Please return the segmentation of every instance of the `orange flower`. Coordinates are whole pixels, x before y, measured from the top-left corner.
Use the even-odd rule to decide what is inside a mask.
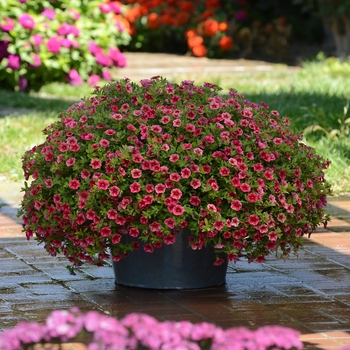
[[[187,38],[189,38],[195,36],[197,33],[195,29],[191,28],[190,27],[187,31],[186,29],[185,36]]]
[[[226,51],[230,50],[233,45],[233,41],[232,38],[228,36],[225,36],[221,38],[219,42],[219,45],[222,50]]]
[[[204,31],[204,35],[209,36],[214,36],[217,32],[219,29],[219,23],[214,19],[208,19],[204,22],[203,27]]]
[[[226,22],[220,22],[219,25],[219,30],[222,32],[226,32],[228,29],[228,23]]]
[[[203,37],[196,35],[195,36],[189,37],[187,41],[188,47],[192,49],[195,47],[203,44]]]
[[[153,12],[154,13],[150,13],[147,18],[147,24],[150,29],[155,30],[161,25],[161,22],[159,17],[158,14]]]
[[[205,46],[201,44],[201,45],[194,46],[192,49],[192,52],[195,57],[202,57],[206,56],[207,52],[207,50]]]

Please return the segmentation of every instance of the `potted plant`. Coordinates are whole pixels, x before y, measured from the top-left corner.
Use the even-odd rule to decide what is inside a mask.
[[[71,264],[70,269],[86,262],[101,265],[111,258],[115,267],[132,268],[124,273],[138,278],[147,275],[146,281],[154,275],[160,275],[162,280],[179,272],[198,274],[199,265],[192,272],[190,267],[199,256],[181,265],[184,258],[176,247],[177,241],[195,255],[203,251],[204,258],[214,268],[243,257],[250,261],[262,262],[271,251],[284,258],[301,247],[303,235],[310,233],[321,223],[326,225],[328,217],[323,211],[330,188],[324,177],[324,171],[330,163],[315,154],[313,149],[300,142],[301,136],[291,132],[288,118],[282,118],[264,102],[257,104],[248,101],[234,89],[229,89],[227,95],[220,94],[221,88],[209,82],[199,86],[190,81],[174,84],[161,77],[141,80],[140,85],[126,78],[94,90],[93,95],[74,105],[59,115],[59,120],[45,129],[46,141],[26,152],[23,158],[23,168],[26,180],[21,208],[24,230],[28,239],[34,236],[52,256],[62,252]],[[172,281],[168,287],[161,284],[160,288],[182,288],[181,282]],[[141,258],[132,258],[133,254],[143,254]],[[195,277],[191,275],[183,278],[189,280]],[[215,284],[225,283],[222,278]],[[148,262],[151,255],[157,257]],[[199,284],[191,287],[206,286]]]

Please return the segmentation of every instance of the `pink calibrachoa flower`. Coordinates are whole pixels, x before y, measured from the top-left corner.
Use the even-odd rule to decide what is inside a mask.
[[[69,181],[69,187],[72,189],[78,189],[80,187],[80,183],[77,179],[73,179]]]
[[[18,20],[22,27],[26,29],[33,30],[35,26],[35,22],[33,18],[33,17],[26,13],[20,16]]]
[[[99,179],[97,183],[98,188],[104,190],[106,190],[109,186],[109,182],[107,180]]]
[[[239,211],[242,207],[242,203],[238,200],[233,200],[231,203],[230,207],[232,207],[230,208],[236,211]]]
[[[29,238],[35,235],[53,253],[63,253],[75,266],[90,261],[101,266],[107,255],[106,250],[110,251],[113,262],[125,258],[128,252],[139,248],[150,252],[172,242],[180,229],[185,228],[190,232],[190,246],[197,250],[209,244],[233,261],[245,256],[249,261],[262,262],[271,250],[279,249],[284,257],[297,250],[302,243],[302,237],[319,224],[328,221],[324,212],[325,198],[330,192],[324,177],[324,171],[330,163],[315,155],[312,149],[302,144],[300,136],[292,133],[283,120],[265,106],[247,101],[232,88],[227,94],[219,93],[220,88],[208,83],[201,86],[185,81],[180,84],[171,83],[160,77],[155,77],[136,84],[126,78],[97,89],[92,96],[74,105],[60,115],[60,119],[45,130],[46,141],[27,152],[22,162],[25,178],[31,181],[26,190],[23,202],[24,231]],[[93,56],[106,52],[95,44],[89,45]],[[125,244],[121,239],[125,234],[135,238],[135,243]],[[109,60],[115,59],[116,52],[108,51]],[[79,231],[79,239],[71,235]],[[221,263],[220,257],[212,263]],[[49,221],[49,233],[46,228]]]
[[[73,158],[69,158],[66,162],[66,164],[69,168],[70,167],[75,164],[76,159],[72,157]]]
[[[137,182],[135,182],[130,185],[130,190],[132,193],[136,193],[140,192],[141,188],[140,184]]]
[[[179,205],[175,205],[172,211],[173,214],[177,216],[181,216],[183,214],[185,210],[183,206]]]
[[[193,179],[190,183],[191,187],[194,189],[198,189],[201,185],[201,181],[198,179]]]
[[[100,160],[96,158],[94,159],[92,159],[90,163],[90,165],[93,169],[97,169],[100,168],[102,164]]]

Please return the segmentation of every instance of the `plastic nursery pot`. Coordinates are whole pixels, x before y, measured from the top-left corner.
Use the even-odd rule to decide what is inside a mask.
[[[163,245],[161,249],[156,249],[151,253],[146,252],[142,249],[130,252],[127,257],[117,262],[113,262],[113,266],[116,284],[134,287],[157,289],[190,289],[211,287],[225,284],[226,273],[227,269],[227,259],[224,255],[224,263],[218,266],[215,266],[216,257],[212,246],[206,246],[199,250],[194,250],[189,247],[188,240],[190,233],[188,230],[184,229],[177,234],[175,243],[171,245]],[[123,239],[126,243],[130,243],[136,239],[124,234]]]

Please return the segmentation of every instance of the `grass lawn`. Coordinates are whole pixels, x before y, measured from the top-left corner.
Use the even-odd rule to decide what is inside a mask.
[[[350,117],[350,112],[344,118],[344,107],[350,97],[350,63],[331,59],[305,63],[299,71],[287,72],[277,71],[253,73],[239,73],[227,75],[219,75],[201,80],[216,83],[224,88],[224,93],[230,87],[235,88],[249,100],[258,103],[263,101],[269,104],[270,108],[278,110],[280,114],[290,118],[294,129],[301,132],[310,125],[320,125],[327,131],[339,129],[337,138],[333,139],[323,131],[316,131],[305,136],[305,142],[316,149],[319,154],[331,160],[332,164],[328,170],[326,176],[333,186],[334,194],[350,193],[350,150],[349,127],[344,121]],[[55,120],[60,112],[91,92],[92,88],[86,85],[80,87],[58,84],[51,84],[46,86],[38,93],[23,94],[0,90],[0,177],[22,181],[21,158],[22,154],[34,145],[45,141],[40,131]],[[176,81],[194,78],[188,75],[181,77],[176,77]],[[339,121],[343,120],[342,129]],[[202,82],[196,78],[196,83]]]

